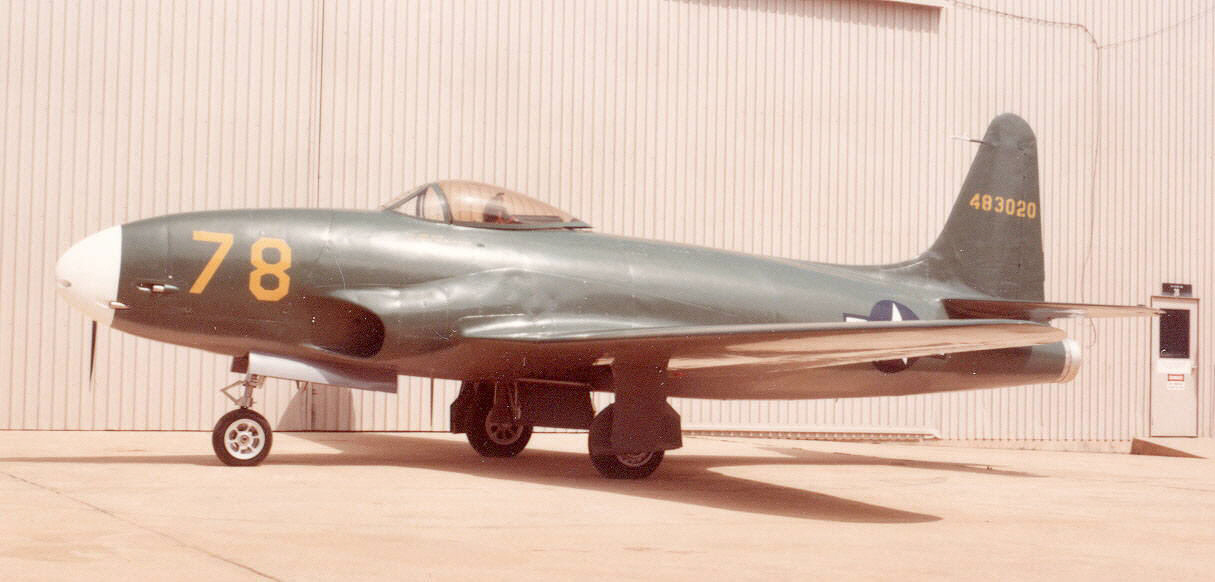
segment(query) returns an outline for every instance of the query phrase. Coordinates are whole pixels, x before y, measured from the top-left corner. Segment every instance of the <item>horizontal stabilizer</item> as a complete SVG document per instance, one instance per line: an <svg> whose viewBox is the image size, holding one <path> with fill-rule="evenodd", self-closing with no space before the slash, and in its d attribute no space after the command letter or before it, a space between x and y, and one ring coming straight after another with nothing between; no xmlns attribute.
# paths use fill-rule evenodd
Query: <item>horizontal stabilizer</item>
<svg viewBox="0 0 1215 582"><path fill-rule="evenodd" d="M550 349L564 354L607 355L633 351L660 352L671 357L671 369L709 367L742 362L782 370L826 367L893 359L923 357L959 352L1011 348L1058 342L1066 337L1062 330L1041 324L1010 320L914 320L916 321L717 325L604 330L553 333L525 328L470 329L463 332L466 341L492 343L499 349L512 352L534 352L533 358Z"/></svg>
<svg viewBox="0 0 1215 582"><path fill-rule="evenodd" d="M1062 318L1076 318L1151 317L1159 314L1158 310L1143 306L1130 306L1042 302L1007 300L948 298L942 300L950 317L960 319L1009 319L1042 322Z"/></svg>

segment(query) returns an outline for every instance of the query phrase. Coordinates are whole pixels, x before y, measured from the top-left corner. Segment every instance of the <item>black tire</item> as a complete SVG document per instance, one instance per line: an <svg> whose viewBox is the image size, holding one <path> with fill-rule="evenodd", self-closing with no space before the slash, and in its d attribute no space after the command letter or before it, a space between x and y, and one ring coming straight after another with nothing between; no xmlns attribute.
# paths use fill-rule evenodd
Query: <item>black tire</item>
<svg viewBox="0 0 1215 582"><path fill-rule="evenodd" d="M614 479L640 479L648 477L658 468L664 457L664 450L645 453L639 453L635 454L591 456L591 462L603 477Z"/></svg>
<svg viewBox="0 0 1215 582"><path fill-rule="evenodd" d="M268 455L271 449L273 437L269 423L261 414L246 408L241 408L230 412L221 417L213 429L212 438L213 449L220 461L229 466L254 466L260 464Z"/></svg>
<svg viewBox="0 0 1215 582"><path fill-rule="evenodd" d="M628 454L590 455L590 461L602 476L611 479L640 479L648 477L658 468L664 457L664 450ZM610 433L612 421L612 406L610 405L597 415L591 426L588 443L597 442L606 443L610 441Z"/></svg>
<svg viewBox="0 0 1215 582"><path fill-rule="evenodd" d="M486 390L485 397L478 398L477 404L470 412L465 425L467 439L474 450L484 457L499 458L514 457L524 450L530 439L533 429L530 425L508 423L492 423L488 420L492 405L492 391Z"/></svg>

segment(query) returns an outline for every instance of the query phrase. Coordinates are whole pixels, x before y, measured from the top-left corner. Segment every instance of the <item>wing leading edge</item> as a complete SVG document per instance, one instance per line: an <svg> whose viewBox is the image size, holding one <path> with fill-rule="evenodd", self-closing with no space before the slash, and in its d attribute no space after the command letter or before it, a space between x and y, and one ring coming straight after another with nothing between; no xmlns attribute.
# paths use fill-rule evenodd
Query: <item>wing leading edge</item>
<svg viewBox="0 0 1215 582"><path fill-rule="evenodd" d="M1043 324L1024 321L971 319L967 320L918 320L894 322L759 324L670 327L574 332L546 332L524 327L498 326L465 330L462 334L467 341L492 343L504 350L523 352L544 349L570 354L610 356L641 351L663 353L671 358L669 369L676 370L748 364L763 367L767 363L779 368L816 368L884 360L940 355L949 353L1021 347L1058 342L1067 336L1062 330Z"/></svg>

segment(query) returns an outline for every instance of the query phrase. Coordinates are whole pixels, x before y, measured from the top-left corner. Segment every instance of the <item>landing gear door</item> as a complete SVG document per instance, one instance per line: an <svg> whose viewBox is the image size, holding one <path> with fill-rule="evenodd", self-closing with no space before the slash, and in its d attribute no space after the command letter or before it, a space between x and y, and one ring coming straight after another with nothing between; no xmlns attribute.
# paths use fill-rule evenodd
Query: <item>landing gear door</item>
<svg viewBox="0 0 1215 582"><path fill-rule="evenodd" d="M1152 306L1163 311L1161 315L1153 320L1150 434L1157 437L1197 437L1198 398L1196 374L1198 370L1197 353L1197 341L1198 303L1196 299L1180 298L1154 298Z"/></svg>

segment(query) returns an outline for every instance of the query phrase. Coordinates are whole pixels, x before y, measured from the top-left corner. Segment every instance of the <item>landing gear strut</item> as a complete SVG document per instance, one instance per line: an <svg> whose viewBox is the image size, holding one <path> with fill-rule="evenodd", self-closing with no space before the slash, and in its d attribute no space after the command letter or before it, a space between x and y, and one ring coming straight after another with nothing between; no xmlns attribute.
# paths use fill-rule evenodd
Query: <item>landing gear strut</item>
<svg viewBox="0 0 1215 582"><path fill-rule="evenodd" d="M254 466L260 464L270 452L272 443L272 432L268 421L260 414L250 409L253 404L253 390L261 386L265 379L264 376L249 374L245 379L229 385L220 391L240 407L224 415L216 424L212 433L212 441L213 449L220 461L229 466ZM243 386L241 397L233 397L228 391L238 386Z"/></svg>

